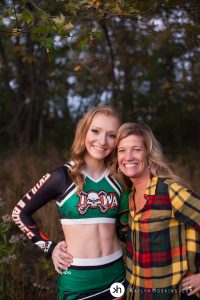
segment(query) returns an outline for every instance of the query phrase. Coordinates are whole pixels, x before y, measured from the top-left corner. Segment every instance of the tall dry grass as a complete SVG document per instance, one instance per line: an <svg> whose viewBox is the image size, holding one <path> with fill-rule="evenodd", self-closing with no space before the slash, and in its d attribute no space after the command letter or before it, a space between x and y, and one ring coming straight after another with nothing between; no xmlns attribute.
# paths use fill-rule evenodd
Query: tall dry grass
<svg viewBox="0 0 200 300"><path fill-rule="evenodd" d="M59 153L59 152L54 149L48 152L48 156L44 157L37 156L37 155L30 151L28 153L16 152L11 155L7 156L1 163L2 168L0 175L0 191L3 202L3 210L5 214L10 214L15 205L20 199L23 195L27 193L37 182L43 175L52 170L56 167L63 164L64 160ZM51 202L34 214L34 218L36 219L40 226L42 226L47 234L52 237L56 240L63 238L60 224L58 216L55 205L55 201L51 201Z"/></svg>
<svg viewBox="0 0 200 300"><path fill-rule="evenodd" d="M184 155L180 155L171 159L173 167L177 175L179 175L184 181L188 186L190 188L196 193L200 195L200 160L199 153L195 151L192 151Z"/></svg>

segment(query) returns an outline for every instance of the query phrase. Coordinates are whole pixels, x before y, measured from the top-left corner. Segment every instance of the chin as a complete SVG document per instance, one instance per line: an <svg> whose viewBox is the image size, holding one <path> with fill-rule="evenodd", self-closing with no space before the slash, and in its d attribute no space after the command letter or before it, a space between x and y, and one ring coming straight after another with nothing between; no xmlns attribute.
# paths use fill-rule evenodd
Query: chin
<svg viewBox="0 0 200 300"><path fill-rule="evenodd" d="M104 155L93 155L93 158L97 160L103 160L107 157Z"/></svg>
<svg viewBox="0 0 200 300"><path fill-rule="evenodd" d="M130 177L130 178L134 177L134 175L128 172L123 172L122 170L122 172L126 177Z"/></svg>
<svg viewBox="0 0 200 300"><path fill-rule="evenodd" d="M134 174L128 174L130 175L125 175L132 179L134 179L138 177Z"/></svg>
<svg viewBox="0 0 200 300"><path fill-rule="evenodd" d="M104 159L110 154L106 153L94 153L93 156L94 158L99 159Z"/></svg>

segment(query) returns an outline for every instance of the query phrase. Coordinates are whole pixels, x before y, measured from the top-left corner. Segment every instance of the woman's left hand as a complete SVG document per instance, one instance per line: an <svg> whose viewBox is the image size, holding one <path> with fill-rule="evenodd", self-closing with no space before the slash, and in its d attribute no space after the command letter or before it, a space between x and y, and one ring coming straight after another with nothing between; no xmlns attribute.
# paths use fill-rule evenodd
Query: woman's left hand
<svg viewBox="0 0 200 300"><path fill-rule="evenodd" d="M188 291L187 295L190 296L198 292L199 290L200 292L200 273L196 274L195 274L185 277L182 281L182 291Z"/></svg>

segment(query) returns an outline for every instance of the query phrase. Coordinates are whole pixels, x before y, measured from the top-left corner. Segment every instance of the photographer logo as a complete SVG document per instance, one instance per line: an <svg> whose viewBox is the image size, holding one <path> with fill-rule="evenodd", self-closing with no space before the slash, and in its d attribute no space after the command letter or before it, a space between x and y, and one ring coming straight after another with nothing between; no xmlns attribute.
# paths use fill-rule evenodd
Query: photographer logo
<svg viewBox="0 0 200 300"><path fill-rule="evenodd" d="M125 292L125 288L124 288L123 284L122 284L118 282L114 283L113 283L110 288L110 293L112 296L117 298L123 296L124 292Z"/></svg>

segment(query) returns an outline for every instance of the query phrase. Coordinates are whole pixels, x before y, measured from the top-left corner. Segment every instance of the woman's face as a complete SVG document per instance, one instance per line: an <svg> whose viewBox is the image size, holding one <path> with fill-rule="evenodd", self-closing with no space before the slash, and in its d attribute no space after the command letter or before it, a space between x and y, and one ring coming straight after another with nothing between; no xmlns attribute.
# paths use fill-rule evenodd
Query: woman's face
<svg viewBox="0 0 200 300"><path fill-rule="evenodd" d="M145 148L142 137L137 135L129 135L129 136L123 139L119 142L118 149L118 162L121 172L132 180L145 176L150 173L148 166L146 149Z"/></svg>
<svg viewBox="0 0 200 300"><path fill-rule="evenodd" d="M112 151L114 147L114 144L117 131L119 127L119 122L117 118L113 116L106 115L102 113L96 113L94 117L93 118L87 133L85 141L86 153L87 157L89 157L96 160L104 160Z"/></svg>

